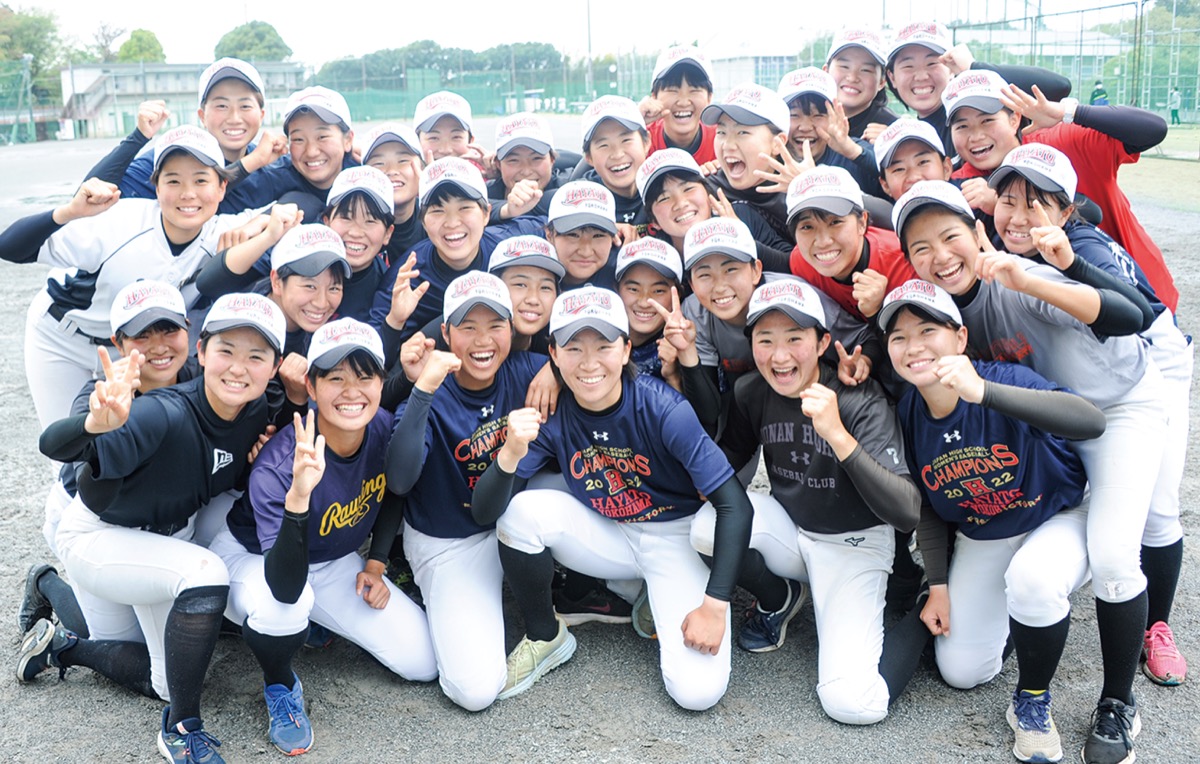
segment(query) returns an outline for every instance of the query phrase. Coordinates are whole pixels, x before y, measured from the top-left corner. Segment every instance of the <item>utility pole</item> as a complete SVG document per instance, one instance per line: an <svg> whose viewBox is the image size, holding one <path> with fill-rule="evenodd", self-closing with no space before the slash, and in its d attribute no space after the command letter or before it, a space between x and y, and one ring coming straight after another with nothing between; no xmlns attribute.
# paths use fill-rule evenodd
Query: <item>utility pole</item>
<svg viewBox="0 0 1200 764"><path fill-rule="evenodd" d="M585 84L585 88L587 92L587 98L594 100L596 95L594 83L592 43L591 24L591 17L590 0L587 0L586 4L587 22L587 60Z"/></svg>

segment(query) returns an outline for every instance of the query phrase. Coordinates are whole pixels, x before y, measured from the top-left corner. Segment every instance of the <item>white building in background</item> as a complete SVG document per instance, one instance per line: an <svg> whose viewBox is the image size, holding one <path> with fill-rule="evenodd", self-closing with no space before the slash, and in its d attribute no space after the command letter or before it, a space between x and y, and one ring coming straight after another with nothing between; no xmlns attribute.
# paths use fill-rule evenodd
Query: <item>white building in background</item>
<svg viewBox="0 0 1200 764"><path fill-rule="evenodd" d="M194 124L200 75L209 64L115 63L72 66L61 71L63 99L63 128L59 137L122 137L135 129L138 106L144 99L164 100L171 113L169 125ZM280 62L255 63L263 78L267 100L282 99L303 86L306 71L301 64Z"/></svg>

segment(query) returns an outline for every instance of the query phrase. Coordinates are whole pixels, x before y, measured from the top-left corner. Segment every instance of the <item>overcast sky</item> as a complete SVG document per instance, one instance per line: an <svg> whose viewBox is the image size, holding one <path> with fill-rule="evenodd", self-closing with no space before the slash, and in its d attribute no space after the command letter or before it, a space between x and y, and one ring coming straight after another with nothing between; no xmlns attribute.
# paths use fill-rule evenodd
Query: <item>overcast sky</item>
<svg viewBox="0 0 1200 764"><path fill-rule="evenodd" d="M480 50L508 42L547 41L575 57L587 53L588 0L521 0L514 2L471 0L348 0L212 0L184 5L166 2L97 2L93 0L5 0L15 8L41 8L56 13L63 37L90 44L93 31L103 22L128 30L145 27L158 35L169 63L211 62L214 47L224 33L249 19L271 22L294 52L292 59L314 67L340 57L354 57L380 49L398 47L420 39L432 39L442 45ZM768 33L794 40L797 48L815 33L858 24L899 27L911 20L1000 19L1026 16L1025 8L1042 6L1043 12L1084 9L1102 3L1086 0L846 0L803 4L794 0L756 0L752 2L706 2L702 0L592 0L591 5L592 50L596 54L634 50L654 51L672 43L696 40L716 55L722 47L754 45ZM680 18L679 8L715 8L711 17ZM1086 26L1107 20L1091 13Z"/></svg>

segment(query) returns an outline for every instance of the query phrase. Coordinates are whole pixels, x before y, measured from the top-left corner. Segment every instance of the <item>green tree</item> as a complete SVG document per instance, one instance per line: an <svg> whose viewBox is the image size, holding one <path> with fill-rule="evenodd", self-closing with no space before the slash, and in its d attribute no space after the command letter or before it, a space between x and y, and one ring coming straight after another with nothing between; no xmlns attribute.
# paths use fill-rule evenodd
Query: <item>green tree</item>
<svg viewBox="0 0 1200 764"><path fill-rule="evenodd" d="M55 16L51 13L38 10L14 11L0 4L0 60L20 61L24 54L32 54L31 72L35 78L54 69L58 57L60 45Z"/></svg>
<svg viewBox="0 0 1200 764"><path fill-rule="evenodd" d="M164 62L166 58L162 46L155 34L151 31L143 29L135 29L128 40L122 44L117 53L116 60L121 63L142 62Z"/></svg>
<svg viewBox="0 0 1200 764"><path fill-rule="evenodd" d="M261 21L252 21L235 28L223 36L214 49L215 58L233 57L248 61L283 61L292 55L292 51L272 25Z"/></svg>

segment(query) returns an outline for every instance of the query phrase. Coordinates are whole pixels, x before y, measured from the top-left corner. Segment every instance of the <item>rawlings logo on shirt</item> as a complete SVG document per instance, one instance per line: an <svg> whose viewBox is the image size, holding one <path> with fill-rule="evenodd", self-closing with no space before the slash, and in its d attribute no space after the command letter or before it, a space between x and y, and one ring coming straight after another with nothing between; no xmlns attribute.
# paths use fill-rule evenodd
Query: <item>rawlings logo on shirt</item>
<svg viewBox="0 0 1200 764"><path fill-rule="evenodd" d="M326 537L335 530L353 527L363 520L372 510L374 506L378 506L383 501L386 485L386 478L383 472L374 477L363 481L359 495L346 504L334 502L326 509L322 517L319 534Z"/></svg>

